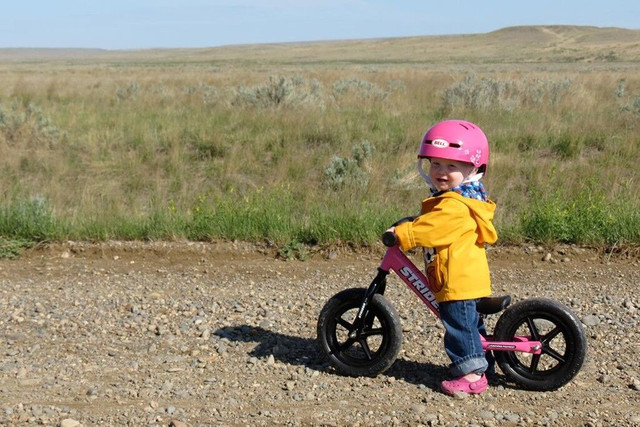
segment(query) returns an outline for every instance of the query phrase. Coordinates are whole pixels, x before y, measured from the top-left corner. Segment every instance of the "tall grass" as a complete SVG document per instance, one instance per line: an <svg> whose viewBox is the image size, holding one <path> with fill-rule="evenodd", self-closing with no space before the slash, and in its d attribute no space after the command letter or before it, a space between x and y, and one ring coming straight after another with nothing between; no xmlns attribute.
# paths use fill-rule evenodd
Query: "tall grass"
<svg viewBox="0 0 640 427"><path fill-rule="evenodd" d="M611 246L640 241L640 213L635 206L625 199L607 201L604 194L586 188L578 194L568 194L564 191L559 191L549 194L542 194L535 198L530 209L522 217L522 233L537 241L549 242L586 243Z"/></svg>
<svg viewBox="0 0 640 427"><path fill-rule="evenodd" d="M416 153L421 136L431 123L454 116L479 123L490 137L492 156L486 183L491 197L499 203L496 223L504 241L568 242L590 244L640 244L638 216L639 199L637 160L640 156L640 74L599 71L577 73L534 70L474 73L403 66L379 68L345 67L306 67L280 74L268 69L235 70L194 65L181 68L129 64L117 68L69 65L62 73L24 65L17 74L7 64L0 75L0 184L3 191L0 214L0 236L6 240L38 241L64 239L235 239L272 242L277 245L346 243L369 244L396 218L416 213L426 191L415 170Z"/></svg>

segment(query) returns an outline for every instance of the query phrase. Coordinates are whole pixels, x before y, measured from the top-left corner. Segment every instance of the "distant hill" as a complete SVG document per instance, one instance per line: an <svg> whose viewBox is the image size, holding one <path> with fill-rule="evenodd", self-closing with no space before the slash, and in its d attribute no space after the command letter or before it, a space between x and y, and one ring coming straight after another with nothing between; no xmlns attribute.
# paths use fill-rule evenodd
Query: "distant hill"
<svg viewBox="0 0 640 427"><path fill-rule="evenodd" d="M73 48L0 48L0 61L20 61L58 59L74 59L83 58L108 54L109 50L99 49Z"/></svg>
<svg viewBox="0 0 640 427"><path fill-rule="evenodd" d="M203 62L212 63L223 62L311 64L317 63L479 63L624 62L640 62L640 30L583 26L555 26L526 26L510 27L483 34L471 34L308 42L257 44L199 48L132 50L113 51L96 49L30 49L0 48L0 62L21 62L57 60L99 62L125 61L160 62L166 63Z"/></svg>

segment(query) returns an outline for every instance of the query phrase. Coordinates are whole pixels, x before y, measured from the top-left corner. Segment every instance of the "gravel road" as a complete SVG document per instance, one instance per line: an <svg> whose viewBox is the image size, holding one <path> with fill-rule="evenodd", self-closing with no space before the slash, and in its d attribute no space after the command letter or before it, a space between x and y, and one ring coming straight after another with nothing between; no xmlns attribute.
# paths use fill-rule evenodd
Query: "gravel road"
<svg viewBox="0 0 640 427"><path fill-rule="evenodd" d="M518 425L563 426L640 426L640 257L637 253L610 255L586 248L496 247L489 251L495 294L511 294L515 301L534 296L552 297L571 307L583 322L589 341L587 361L576 379L558 391L545 393L522 390L502 377L483 395L451 398L437 391L448 361L442 348L443 327L396 277L391 279L386 294L401 315L404 331L403 351L391 370L375 378L351 378L337 375L329 366L315 343L316 318L327 298L346 287L366 286L375 273L383 248L357 252L340 249L313 254L305 261L277 259L273 250L240 243L65 243L33 249L16 260L0 260L0 425L59 425L64 427L102 425L293 425L359 426L372 425L514 426Z"/></svg>

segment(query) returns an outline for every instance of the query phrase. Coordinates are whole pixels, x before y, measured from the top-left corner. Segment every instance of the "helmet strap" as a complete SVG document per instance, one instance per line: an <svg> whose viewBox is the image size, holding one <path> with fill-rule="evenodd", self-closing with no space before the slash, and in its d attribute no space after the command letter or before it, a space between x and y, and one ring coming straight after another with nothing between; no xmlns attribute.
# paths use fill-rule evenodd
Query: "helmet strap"
<svg viewBox="0 0 640 427"><path fill-rule="evenodd" d="M427 185L431 191L433 193L438 191L434 184L432 182L429 176L424 170L422 166L422 165L424 158L419 158L418 161L418 170L421 176L425 181Z"/></svg>
<svg viewBox="0 0 640 427"><path fill-rule="evenodd" d="M481 173L478 173L471 175L464 180L463 183L477 182L480 181L483 176L483 175L482 171Z"/></svg>

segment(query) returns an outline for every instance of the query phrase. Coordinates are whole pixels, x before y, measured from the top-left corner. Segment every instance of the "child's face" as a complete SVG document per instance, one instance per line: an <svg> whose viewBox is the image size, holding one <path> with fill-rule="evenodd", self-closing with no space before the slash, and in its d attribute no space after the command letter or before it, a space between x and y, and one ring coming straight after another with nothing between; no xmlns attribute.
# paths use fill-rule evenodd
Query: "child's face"
<svg viewBox="0 0 640 427"><path fill-rule="evenodd" d="M451 160L433 157L430 160L429 176L432 182L439 191L444 191L449 190L461 184L463 181L476 172L475 168L472 164Z"/></svg>

